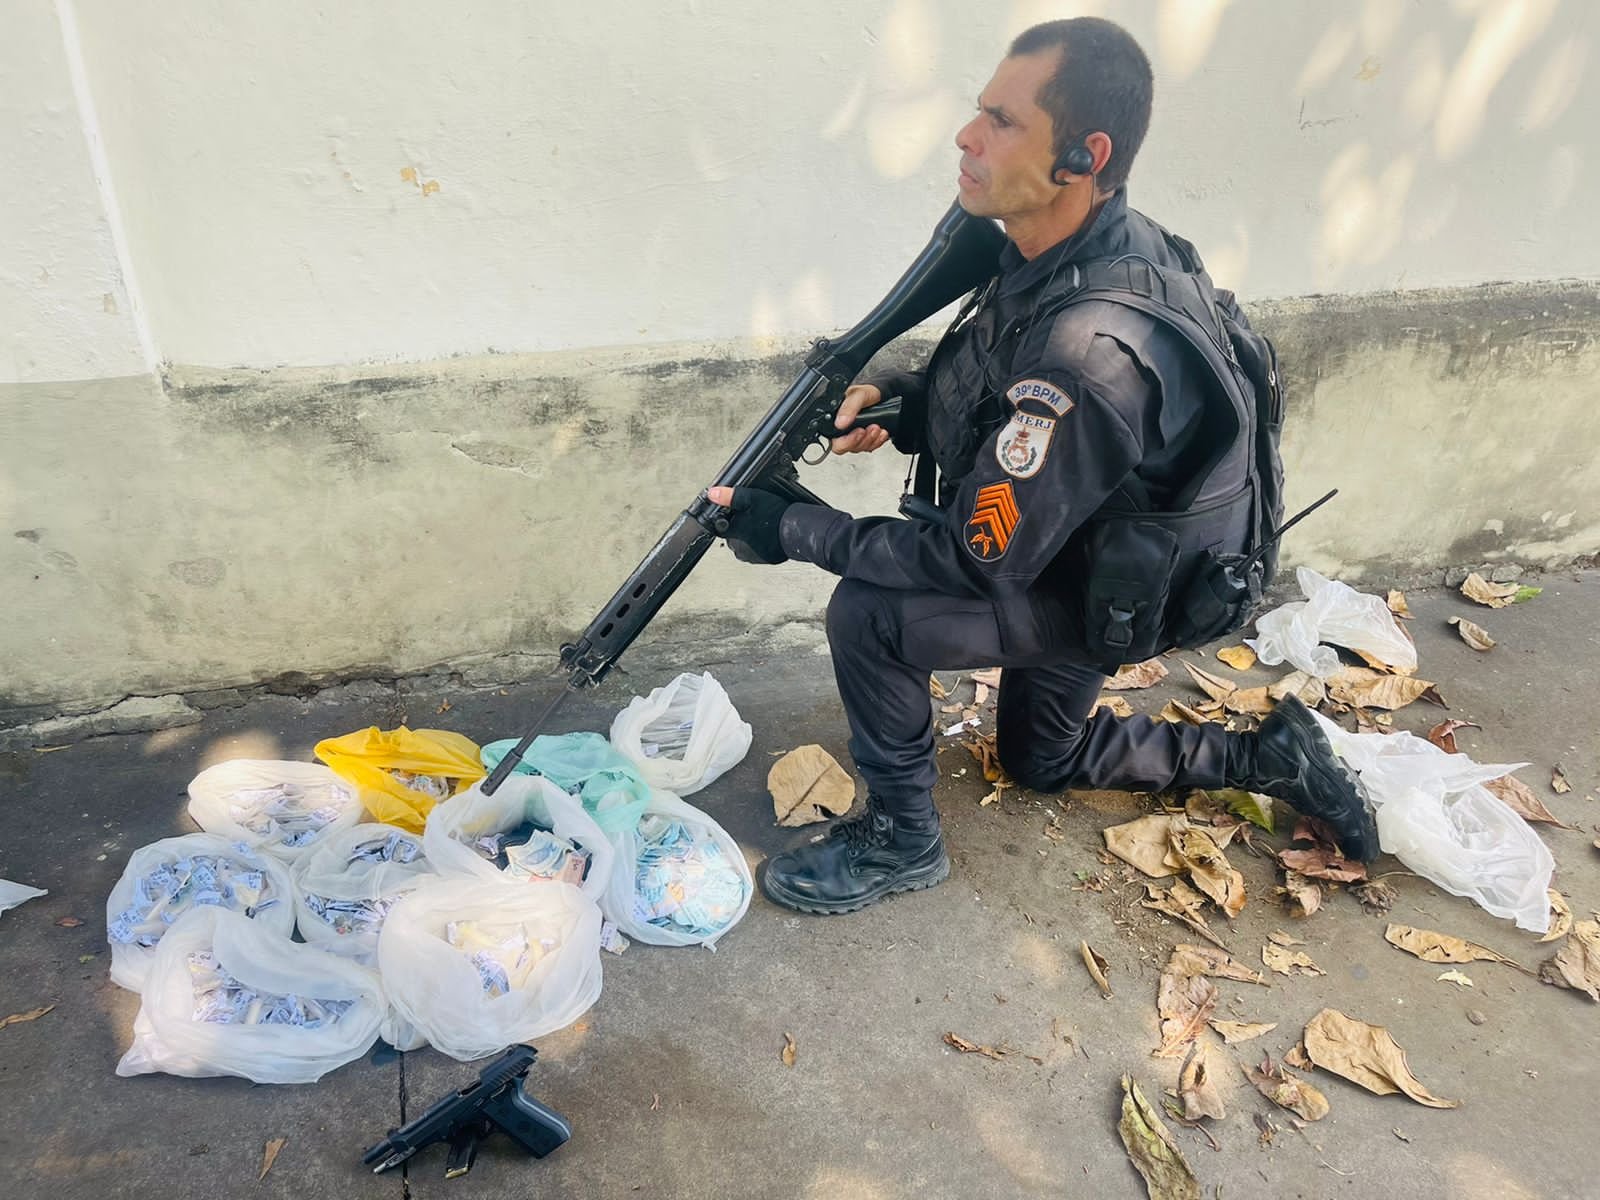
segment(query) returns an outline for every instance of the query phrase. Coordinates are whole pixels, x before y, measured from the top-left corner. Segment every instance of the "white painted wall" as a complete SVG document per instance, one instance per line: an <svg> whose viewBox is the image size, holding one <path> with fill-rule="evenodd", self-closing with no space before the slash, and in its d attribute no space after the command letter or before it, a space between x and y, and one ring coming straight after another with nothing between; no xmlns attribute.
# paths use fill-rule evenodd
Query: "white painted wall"
<svg viewBox="0 0 1600 1200"><path fill-rule="evenodd" d="M1133 202L1200 244L1221 280L1251 297L1600 274L1600 224L1583 218L1582 196L1594 185L1600 86L1584 69L1600 19L1590 0L1151 0L972 5L968 0L698 0L554 2L550 0L274 0L76 0L89 79L156 348L166 361L210 366L350 363L816 331L853 322L901 270L955 190L952 135L1011 35L1036 18L1102 10L1127 24L1151 52L1158 74L1155 126L1133 181ZM23 16L6 42L24 87L0 103L0 143L39 174L45 194L5 188L7 277L0 318L23 379L134 370L137 338L92 327L102 292L121 307L106 227L72 129L71 91L43 0L12 0ZM34 284L41 255L58 264L64 301Z"/></svg>

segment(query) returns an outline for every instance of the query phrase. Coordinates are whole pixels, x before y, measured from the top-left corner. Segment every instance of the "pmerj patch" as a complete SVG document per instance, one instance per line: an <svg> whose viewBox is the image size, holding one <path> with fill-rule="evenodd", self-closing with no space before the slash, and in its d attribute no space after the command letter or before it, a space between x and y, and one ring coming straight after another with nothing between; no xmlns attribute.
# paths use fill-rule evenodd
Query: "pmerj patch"
<svg viewBox="0 0 1600 1200"><path fill-rule="evenodd" d="M1014 407L1020 409L1024 402L1031 400L1047 406L1059 416L1064 416L1074 408L1074 402L1061 388L1044 379L1030 378L1015 383L1006 392Z"/></svg>
<svg viewBox="0 0 1600 1200"><path fill-rule="evenodd" d="M1008 474L1019 479L1031 479L1041 468L1048 452L1057 420L1018 410L1001 432L996 443L995 454L998 465Z"/></svg>

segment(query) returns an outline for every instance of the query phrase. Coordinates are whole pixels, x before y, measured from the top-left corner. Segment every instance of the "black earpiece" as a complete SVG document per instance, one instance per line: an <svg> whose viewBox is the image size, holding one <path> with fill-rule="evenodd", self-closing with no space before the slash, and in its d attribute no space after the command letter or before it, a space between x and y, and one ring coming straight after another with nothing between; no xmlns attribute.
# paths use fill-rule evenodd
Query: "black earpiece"
<svg viewBox="0 0 1600 1200"><path fill-rule="evenodd" d="M1084 140L1088 135L1081 136L1059 156L1051 170L1051 178L1060 186L1066 186L1065 182L1056 177L1064 170L1071 175L1078 176L1092 173L1094 164L1094 154L1086 145Z"/></svg>

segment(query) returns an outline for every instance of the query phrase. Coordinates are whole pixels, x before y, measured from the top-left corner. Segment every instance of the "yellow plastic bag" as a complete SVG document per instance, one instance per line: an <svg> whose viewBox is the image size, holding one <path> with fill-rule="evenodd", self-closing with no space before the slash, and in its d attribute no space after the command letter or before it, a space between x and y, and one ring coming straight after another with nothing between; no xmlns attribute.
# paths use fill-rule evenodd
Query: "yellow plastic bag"
<svg viewBox="0 0 1600 1200"><path fill-rule="evenodd" d="M465 736L449 731L427 729L411 730L403 726L389 732L373 727L317 743L313 753L340 777L355 786L362 802L376 820L421 833L428 813L442 797L407 785L391 771L445 781L451 795L459 793L487 774L479 759L479 747Z"/></svg>

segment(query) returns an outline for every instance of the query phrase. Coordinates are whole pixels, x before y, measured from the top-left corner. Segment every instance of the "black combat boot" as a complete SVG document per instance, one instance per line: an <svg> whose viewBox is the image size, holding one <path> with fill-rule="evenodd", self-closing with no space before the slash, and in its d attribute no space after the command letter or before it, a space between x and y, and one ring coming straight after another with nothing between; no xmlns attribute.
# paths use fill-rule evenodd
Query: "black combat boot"
<svg viewBox="0 0 1600 1200"><path fill-rule="evenodd" d="M1310 711L1296 696L1289 695L1279 702L1254 735L1244 734L1229 739L1226 784L1284 799L1302 813L1324 820L1337 834L1342 853L1349 859L1368 863L1381 852L1373 808L1366 790L1356 773L1340 761Z"/></svg>
<svg viewBox="0 0 1600 1200"><path fill-rule="evenodd" d="M826 914L855 912L891 893L923 889L944 881L950 872L936 813L920 819L892 813L879 798L870 795L864 813L835 823L825 836L781 853L768 860L760 877L762 891L776 904L803 912Z"/></svg>

